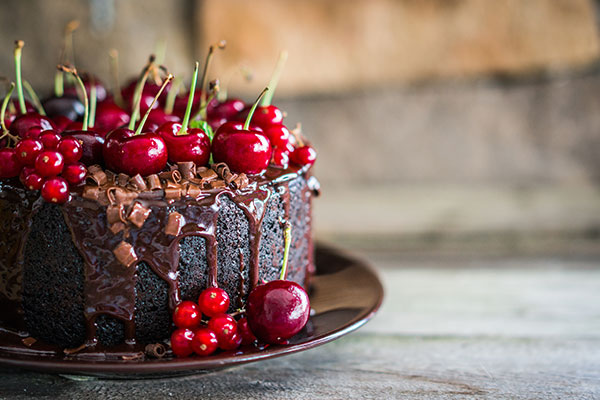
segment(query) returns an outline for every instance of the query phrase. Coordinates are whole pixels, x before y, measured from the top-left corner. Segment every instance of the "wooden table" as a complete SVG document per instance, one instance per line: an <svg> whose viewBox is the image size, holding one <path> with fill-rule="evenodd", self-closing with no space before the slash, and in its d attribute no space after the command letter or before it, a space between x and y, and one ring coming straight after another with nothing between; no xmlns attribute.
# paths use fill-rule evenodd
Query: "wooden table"
<svg viewBox="0 0 600 400"><path fill-rule="evenodd" d="M19 399L32 398L84 398L121 399L142 397L146 399L172 398L249 399L324 399L395 398L435 399L489 398L532 399L600 398L600 257L446 257L422 256L409 258L390 253L369 256L380 272L387 291L383 306L376 318L358 331L337 341L310 351L207 375L172 379L135 381L70 380L62 377L0 368L0 397Z"/></svg>

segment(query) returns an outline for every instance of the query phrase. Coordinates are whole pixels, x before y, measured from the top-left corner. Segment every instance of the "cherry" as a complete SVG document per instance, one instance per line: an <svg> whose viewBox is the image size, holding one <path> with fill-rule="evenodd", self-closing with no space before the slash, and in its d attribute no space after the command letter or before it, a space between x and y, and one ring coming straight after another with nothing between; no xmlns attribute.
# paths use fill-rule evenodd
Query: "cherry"
<svg viewBox="0 0 600 400"><path fill-rule="evenodd" d="M185 357L191 355L194 351L192 347L192 341L194 337L194 332L189 329L177 329L172 333L171 338L171 347L174 354L179 357Z"/></svg>
<svg viewBox="0 0 600 400"><path fill-rule="evenodd" d="M17 177L21 170L21 166L18 159L15 149L9 148L2 148L0 151L0 178L10 178Z"/></svg>
<svg viewBox="0 0 600 400"><path fill-rule="evenodd" d="M302 287L294 282L285 280L291 239L291 227L288 222L285 232L284 260L279 280L272 281L258 286L251 291L248 297L246 308L249 327L259 340L272 344L281 344L299 332L307 323L310 312L310 303L308 295Z"/></svg>
<svg viewBox="0 0 600 400"><path fill-rule="evenodd" d="M74 164L69 164L65 166L61 176L65 178L69 184L76 186L84 182L87 175L87 169L83 163L72 163Z"/></svg>
<svg viewBox="0 0 600 400"><path fill-rule="evenodd" d="M199 308L197 304L191 301L181 301L181 303L175 307L172 318L175 325L179 328L192 328L196 327L200 324L202 316Z"/></svg>
<svg viewBox="0 0 600 400"><path fill-rule="evenodd" d="M274 148L272 153L271 164L277 167L285 169L289 166L289 153L285 150L280 149L282 148Z"/></svg>
<svg viewBox="0 0 600 400"><path fill-rule="evenodd" d="M52 130L48 130L42 132L39 136L39 140L43 143L44 149L48 150L52 150L57 149L59 143L61 139L61 135L59 135L56 131Z"/></svg>
<svg viewBox="0 0 600 400"><path fill-rule="evenodd" d="M290 155L290 160L296 164L301 165L310 165L314 164L317 155L316 151L312 147L308 145L304 145L295 149Z"/></svg>
<svg viewBox="0 0 600 400"><path fill-rule="evenodd" d="M69 190L67 181L63 178L59 177L53 177L46 180L43 185L41 189L41 194L44 199L48 202L60 204L64 203L68 200L69 196Z"/></svg>
<svg viewBox="0 0 600 400"><path fill-rule="evenodd" d="M29 138L19 141L15 147L16 153L21 165L33 166L37 157L42 151L44 148L42 142L39 140Z"/></svg>
<svg viewBox="0 0 600 400"><path fill-rule="evenodd" d="M51 119L59 132L63 132L73 121L70 119L66 117L61 115L56 116Z"/></svg>
<svg viewBox="0 0 600 400"><path fill-rule="evenodd" d="M35 172L35 168L30 166L23 166L19 174L19 179L21 183L25 186L25 180L28 175Z"/></svg>
<svg viewBox="0 0 600 400"><path fill-rule="evenodd" d="M238 320L237 325L238 329L237 330L242 339L242 345L248 345L254 343L257 339L250 329L247 318L243 317Z"/></svg>
<svg viewBox="0 0 600 400"><path fill-rule="evenodd" d="M293 147L290 141L292 137L287 127L282 124L272 124L263 128L264 135L268 137L273 147L280 148L289 152L293 151Z"/></svg>
<svg viewBox="0 0 600 400"><path fill-rule="evenodd" d="M218 342L217 337L214 332L207 328L200 328L195 331L192 341L191 346L194 352L198 355L202 356L206 356L210 355L216 351L218 347Z"/></svg>
<svg viewBox="0 0 600 400"><path fill-rule="evenodd" d="M198 300L198 304L203 314L209 317L213 317L217 315L225 313L229 307L230 303L229 297L225 290L218 288L206 288L200 295Z"/></svg>
<svg viewBox="0 0 600 400"><path fill-rule="evenodd" d="M43 106L48 116L55 120L56 117L65 117L72 121L79 119L84 116L84 105L77 97L67 96L57 97L53 96L43 101Z"/></svg>
<svg viewBox="0 0 600 400"><path fill-rule="evenodd" d="M9 128L9 132L14 136L17 136L23 138L37 138L42 131L55 129L55 126L52 120L35 112L31 112L19 116L12 122Z"/></svg>
<svg viewBox="0 0 600 400"><path fill-rule="evenodd" d="M239 348L243 341L242 335L236 332L227 339L225 340L219 340L219 347L223 350L234 350Z"/></svg>
<svg viewBox="0 0 600 400"><path fill-rule="evenodd" d="M60 140L58 147L58 151L63 155L65 164L71 164L76 162L81 159L83 154L81 142L79 142L76 138L72 137L65 137Z"/></svg>
<svg viewBox="0 0 600 400"><path fill-rule="evenodd" d="M90 96L93 89L95 89L98 102L104 101L107 98L108 94L107 90L103 83L96 77L92 75L86 73L82 73L81 76L85 89L87 95ZM68 97L77 98L78 95L76 86L69 86L64 89L64 95Z"/></svg>
<svg viewBox="0 0 600 400"><path fill-rule="evenodd" d="M246 105L241 99L231 98L217 104L212 111L212 113L223 117L227 119L231 118L245 109ZM211 114L210 108L208 111L209 115Z"/></svg>
<svg viewBox="0 0 600 400"><path fill-rule="evenodd" d="M156 108L151 110L143 129L145 131L156 132L161 125L168 123L177 123L181 121L179 117L175 115L166 113L160 108Z"/></svg>
<svg viewBox="0 0 600 400"><path fill-rule="evenodd" d="M218 314L210 319L208 324L208 328L214 332L217 337L219 344L225 343L230 340L235 333L237 333L237 326L236 322L233 317L227 314Z"/></svg>
<svg viewBox="0 0 600 400"><path fill-rule="evenodd" d="M130 122L130 115L123 109L113 102L105 101L98 105L96 112L95 130L104 135L113 130L124 126Z"/></svg>
<svg viewBox="0 0 600 400"><path fill-rule="evenodd" d="M64 158L62 154L56 151L48 150L39 153L35 160L35 167L36 171L40 176L47 177L59 175L62 171L64 166Z"/></svg>
<svg viewBox="0 0 600 400"><path fill-rule="evenodd" d="M30 190L41 190L44 183L45 182L43 177L42 177L38 174L34 172L28 174L23 181L24 186Z"/></svg>

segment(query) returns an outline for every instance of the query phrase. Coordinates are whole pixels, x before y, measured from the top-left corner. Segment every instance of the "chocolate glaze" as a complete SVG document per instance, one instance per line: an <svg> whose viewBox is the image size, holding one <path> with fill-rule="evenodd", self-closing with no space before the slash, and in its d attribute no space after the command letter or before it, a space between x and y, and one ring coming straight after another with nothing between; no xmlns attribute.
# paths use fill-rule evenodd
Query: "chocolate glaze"
<svg viewBox="0 0 600 400"><path fill-rule="evenodd" d="M149 179L149 191L133 194L119 188L110 187L109 196L100 191L90 198L82 195L84 188L72 193L72 199L60 208L74 244L83 259L83 313L85 317L86 345L98 348L97 322L99 317L111 317L123 323L125 344L133 345L136 341L136 265L123 265L112 252L122 241L130 244L137 257L136 264L144 263L168 285L168 303L171 310L181 301L181 295L178 285L181 240L187 237L199 237L205 240L208 286L219 286L217 224L223 199L228 198L242 211L248 222L249 258L245 259L243 250L239 248L239 295L233 307L241 307L247 294L245 276L247 270L250 290L259 283L259 254L261 247L261 229L272 194L276 191L284 207L284 223L292 217L305 222L303 231L292 232L292 245L298 250L304 250L309 258L308 270L314 272L310 223L310 203L314 185L302 184L300 196L309 206L303 214L302 207L291 207L290 182L299 177L310 182L309 168L292 167L287 169L269 168L264 175L249 176L247 186L238 189L236 184L190 192L196 197L165 198L165 192ZM0 240L0 320L3 326L23 330L21 299L21 288L23 253L32 219L42 202L34 192L26 191L13 182L0 182L0 216L3 221ZM150 211L140 228L130 224L114 233L107 217L107 208L124 205L130 208L145 209ZM168 217L173 211L181 214L185 223L177 236L167 233ZM116 178L107 172L108 178L103 184L107 186L126 183L125 177ZM273 248L273 269L280 268L275 263L277 249ZM170 174L175 180L181 181L181 174ZM175 186L187 192L180 181ZM139 189L143 184L133 185ZM97 184L99 179L90 179ZM302 268L298 265L289 267Z"/></svg>

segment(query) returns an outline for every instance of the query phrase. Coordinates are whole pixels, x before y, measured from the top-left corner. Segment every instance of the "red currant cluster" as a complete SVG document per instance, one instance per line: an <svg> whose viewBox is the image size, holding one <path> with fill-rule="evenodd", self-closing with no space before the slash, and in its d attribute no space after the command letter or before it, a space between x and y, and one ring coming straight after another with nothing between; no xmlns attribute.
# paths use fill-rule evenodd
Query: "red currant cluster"
<svg viewBox="0 0 600 400"><path fill-rule="evenodd" d="M219 348L223 350L234 350L244 345L253 343L256 339L249 328L246 318L242 317L237 322L232 315L226 314L230 302L229 295L221 288L210 288L203 291L200 295L197 303L190 301L182 301L175 309L173 313L173 322L178 328L171 334L171 347L175 355L181 357L189 356L193 353L202 356L207 356L213 353Z"/></svg>

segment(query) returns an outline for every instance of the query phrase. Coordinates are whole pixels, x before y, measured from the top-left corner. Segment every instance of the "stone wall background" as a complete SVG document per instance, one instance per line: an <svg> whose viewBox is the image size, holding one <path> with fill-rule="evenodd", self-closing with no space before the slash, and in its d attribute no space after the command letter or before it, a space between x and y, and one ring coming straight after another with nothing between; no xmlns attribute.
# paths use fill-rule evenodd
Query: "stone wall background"
<svg viewBox="0 0 600 400"><path fill-rule="evenodd" d="M287 49L290 55L275 101L288 112L289 126L300 121L320 152L316 170L325 190L316 207L316 225L319 237L375 246L420 242L425 247L465 237L470 244L474 237L502 238L508 249L530 237L561 238L568 242L596 239L600 230L600 78L597 3L591 0L420 0L307 0L300 2L288 0L181 0L168 2L156 0L4 0L0 9L0 75L12 77L12 40L25 39L24 74L40 92L50 89L64 25L74 18L82 23L75 35L76 63L80 69L93 71L108 80L108 49L119 49L121 80L136 73L162 38L168 43L165 62L174 73L190 76L193 60L203 58L208 44L226 38L229 48L216 57L212 74L224 76L243 64L254 69L254 80L248 84L235 74L229 90L250 100L266 84L280 50Z"/></svg>

